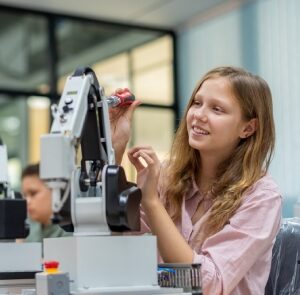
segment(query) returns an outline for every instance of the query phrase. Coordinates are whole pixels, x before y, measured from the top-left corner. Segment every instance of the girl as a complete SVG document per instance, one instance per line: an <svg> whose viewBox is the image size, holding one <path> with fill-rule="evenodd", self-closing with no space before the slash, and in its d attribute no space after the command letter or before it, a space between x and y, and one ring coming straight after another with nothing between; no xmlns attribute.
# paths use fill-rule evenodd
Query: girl
<svg viewBox="0 0 300 295"><path fill-rule="evenodd" d="M208 72L196 86L186 109L184 117L177 131L169 160L162 166L152 148L147 146L133 147L128 153L129 159L137 171L137 184L142 190L142 232L150 231L157 236L158 247L162 261L176 263L201 263L202 285L205 295L231 294L232 295L263 294L270 270L273 243L280 226L282 201L278 187L267 173L274 147L275 135L272 107L272 99L270 89L264 80L241 69L230 67L219 67ZM135 106L128 110L129 120ZM117 152L123 150L118 147Z"/></svg>

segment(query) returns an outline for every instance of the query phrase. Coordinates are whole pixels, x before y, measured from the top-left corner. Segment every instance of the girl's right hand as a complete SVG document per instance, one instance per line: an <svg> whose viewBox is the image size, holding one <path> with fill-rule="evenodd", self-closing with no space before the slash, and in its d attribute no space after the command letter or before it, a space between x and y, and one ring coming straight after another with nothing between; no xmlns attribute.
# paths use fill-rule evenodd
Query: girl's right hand
<svg viewBox="0 0 300 295"><path fill-rule="evenodd" d="M112 144L116 154L116 161L120 164L124 152L127 144L130 138L131 132L131 124L133 113L137 106L142 103L138 100L132 102L131 106L122 107L110 108L109 112L110 120L111 132L112 140ZM115 93L122 94L123 92L129 90L121 89L117 89Z"/></svg>

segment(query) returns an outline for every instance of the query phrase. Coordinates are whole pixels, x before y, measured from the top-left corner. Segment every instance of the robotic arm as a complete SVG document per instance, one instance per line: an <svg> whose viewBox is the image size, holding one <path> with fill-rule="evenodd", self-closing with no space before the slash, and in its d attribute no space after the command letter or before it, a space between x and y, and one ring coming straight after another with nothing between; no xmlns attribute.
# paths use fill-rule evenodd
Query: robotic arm
<svg viewBox="0 0 300 295"><path fill-rule="evenodd" d="M26 220L27 216L26 207L26 201L20 197L16 199L16 193L11 189L9 181L8 176L7 150L6 145L3 144L0 138L0 239L7 239L24 238L28 233L26 226Z"/></svg>
<svg viewBox="0 0 300 295"><path fill-rule="evenodd" d="M14 199L14 194L12 190L10 188L8 179L7 158L7 151L6 144L5 146L0 138L0 195L3 198L13 197Z"/></svg>
<svg viewBox="0 0 300 295"><path fill-rule="evenodd" d="M108 108L120 105L126 105L131 103L135 97L129 92L124 96L117 95L109 97L104 96L104 89L99 85L95 73L89 68L78 68L72 76L68 77L62 96L58 105L51 108L54 119L50 133L41 137L41 152L40 175L43 180L47 182L52 191L53 212L58 214L66 197L61 198L60 193L61 189L66 187L69 182L71 186L71 212L75 235L99 235L108 234L112 231L139 230L139 208L141 197L141 191L134 184L127 181L123 168L115 164L115 154L112 146ZM77 165L77 151L81 151L81 158L80 165Z"/></svg>

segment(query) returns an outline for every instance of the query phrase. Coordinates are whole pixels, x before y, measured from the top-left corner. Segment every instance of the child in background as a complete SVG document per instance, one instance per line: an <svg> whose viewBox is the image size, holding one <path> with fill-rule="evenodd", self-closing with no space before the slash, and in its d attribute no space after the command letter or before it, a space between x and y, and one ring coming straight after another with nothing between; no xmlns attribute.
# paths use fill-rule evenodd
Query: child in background
<svg viewBox="0 0 300 295"><path fill-rule="evenodd" d="M51 218L52 216L51 190L47 186L39 177L39 164L35 164L33 165L29 165L23 170L22 175L22 190L23 196L26 200L27 204L27 208L30 230L29 235L26 237L25 242L42 242L44 238L69 236L72 234L64 231L60 226L56 224L52 224Z"/></svg>

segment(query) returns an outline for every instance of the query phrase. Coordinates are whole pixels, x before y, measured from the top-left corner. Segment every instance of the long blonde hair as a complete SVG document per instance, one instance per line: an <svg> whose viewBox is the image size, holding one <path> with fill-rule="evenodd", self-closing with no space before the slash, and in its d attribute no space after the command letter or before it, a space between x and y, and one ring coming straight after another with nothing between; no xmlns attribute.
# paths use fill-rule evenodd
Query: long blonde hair
<svg viewBox="0 0 300 295"><path fill-rule="evenodd" d="M187 113L193 102L195 95L205 80L218 77L224 77L228 80L232 90L241 107L243 118L248 121L253 118L257 118L258 124L256 132L251 136L245 139L242 139L230 157L222 163L218 168L218 174L211 188L211 193L213 201L207 225L207 237L222 229L241 204L243 193L259 179L268 169L274 149L275 139L275 130L273 116L271 92L266 82L261 78L251 74L242 69L233 67L219 67L208 72L197 84L192 94L185 111L184 118L181 122L175 136L167 168L167 175L165 196L166 204L166 208L174 221L181 217L181 206L184 196L191 187L191 183L193 179L199 179L201 166L199 151L194 149L189 145L186 118Z"/></svg>

